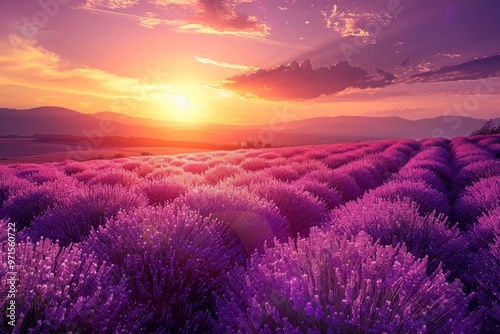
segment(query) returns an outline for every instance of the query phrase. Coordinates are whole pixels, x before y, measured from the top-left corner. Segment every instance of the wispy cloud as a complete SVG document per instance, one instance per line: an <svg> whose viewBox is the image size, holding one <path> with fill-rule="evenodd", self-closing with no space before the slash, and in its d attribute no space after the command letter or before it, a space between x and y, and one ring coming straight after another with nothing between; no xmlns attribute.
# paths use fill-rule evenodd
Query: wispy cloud
<svg viewBox="0 0 500 334"><path fill-rule="evenodd" d="M138 79L118 75L98 69L85 67L73 67L60 56L41 47L33 40L24 39L15 36L17 48L11 48L6 40L0 40L0 84L17 86L51 91L72 93L110 99L114 99L135 89L139 86L144 90L145 99L156 94L159 89L164 91L168 88L160 83L148 86L141 85Z"/></svg>
<svg viewBox="0 0 500 334"><path fill-rule="evenodd" d="M88 0L82 4L82 8L95 9L102 8L115 9L128 8L133 7L139 3L139 0Z"/></svg>
<svg viewBox="0 0 500 334"><path fill-rule="evenodd" d="M326 23L326 27L332 29L337 32L343 37L347 37L351 36L358 37L369 37L370 33L364 29L366 23L370 22L375 21L376 18L374 14L370 13L365 13L343 12L339 10L337 5L333 5L332 10L325 10L323 13Z"/></svg>
<svg viewBox="0 0 500 334"><path fill-rule="evenodd" d="M238 70L249 71L259 69L259 68L251 66L242 65L236 64L232 64L215 60L213 59L196 56L195 55L194 59L199 62L204 64L208 64L224 68L236 69Z"/></svg>
<svg viewBox="0 0 500 334"><path fill-rule="evenodd" d="M238 4L252 1L244 0L233 2L222 0L151 0L146 3L139 4L137 0L89 0L78 8L97 12L106 12L110 14L125 15L117 10L135 7L136 12L132 14L128 13L123 17L135 18L142 27L151 28L161 25L175 26L178 32L225 35L264 37L270 34L269 26L254 16L241 13L236 9Z"/></svg>
<svg viewBox="0 0 500 334"><path fill-rule="evenodd" d="M196 33L200 34L223 35L230 35L244 37L264 37L268 35L268 31L266 25L255 29L235 29L231 27L221 27L220 25L217 27L212 26L203 24L191 23L186 23L188 24L181 25L176 28L176 31L182 33Z"/></svg>
<svg viewBox="0 0 500 334"><path fill-rule="evenodd" d="M354 14L344 13L339 12L336 5L334 5L333 8L329 14L325 13L326 25L327 28L331 28L335 31L339 33L343 37L354 36L361 37L365 37L370 36L368 32L360 28L356 27L356 22Z"/></svg>
<svg viewBox="0 0 500 334"><path fill-rule="evenodd" d="M91 8L78 7L75 9L79 9L89 11L98 14L108 15L120 17L134 21L138 22L142 26L146 28L153 28L160 25L171 26L176 27L187 23L182 21L158 18L156 14L149 12L144 13L143 15L139 15L127 13L124 13L107 9Z"/></svg>
<svg viewBox="0 0 500 334"><path fill-rule="evenodd" d="M476 80L484 79L491 76L496 77L500 76L500 55L481 58L451 66L446 66L434 71L429 71L411 76L408 82L449 82L453 81Z"/></svg>

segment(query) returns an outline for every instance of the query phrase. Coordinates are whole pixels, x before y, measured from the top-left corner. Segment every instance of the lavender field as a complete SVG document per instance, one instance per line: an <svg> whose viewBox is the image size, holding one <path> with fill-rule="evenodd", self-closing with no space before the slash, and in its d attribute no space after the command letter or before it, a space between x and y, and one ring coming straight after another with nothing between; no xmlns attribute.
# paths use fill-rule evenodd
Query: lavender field
<svg viewBox="0 0 500 334"><path fill-rule="evenodd" d="M202 153L172 156L152 156L82 162L69 161L47 164L23 164L0 166L0 213L2 253L1 278L16 271L16 321L13 333L500 333L500 135L448 138L443 138ZM7 297L9 284L0 285L0 304L3 320L1 332L10 332ZM8 248L15 248L15 269L9 268ZM7 230L15 225L15 243Z"/></svg>

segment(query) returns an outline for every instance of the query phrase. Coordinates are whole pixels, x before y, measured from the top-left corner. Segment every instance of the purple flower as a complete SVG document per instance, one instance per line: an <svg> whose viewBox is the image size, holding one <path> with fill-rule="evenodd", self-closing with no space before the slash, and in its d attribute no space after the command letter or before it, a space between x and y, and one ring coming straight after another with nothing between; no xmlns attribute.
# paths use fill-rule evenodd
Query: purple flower
<svg viewBox="0 0 500 334"><path fill-rule="evenodd" d="M153 206L158 205L164 205L174 200L184 194L187 190L186 186L166 178L167 179L157 179L150 181L144 181L140 183L137 187L138 192L144 195L148 199L149 205Z"/></svg>
<svg viewBox="0 0 500 334"><path fill-rule="evenodd" d="M252 172L248 171L244 171L235 175L224 179L220 184L226 184L230 186L237 187L247 187L254 183L257 184L264 183L268 181L270 177L266 171L260 170L261 171Z"/></svg>
<svg viewBox="0 0 500 334"><path fill-rule="evenodd" d="M453 217L454 221L458 222L460 228L464 230L468 229L477 222L477 219L488 211L500 206L500 176L496 176L479 181L468 187L462 192L459 195L453 209Z"/></svg>
<svg viewBox="0 0 500 334"><path fill-rule="evenodd" d="M265 159L260 158L256 158L248 159L244 160L241 164L241 168L247 171L258 171L272 166L271 162Z"/></svg>
<svg viewBox="0 0 500 334"><path fill-rule="evenodd" d="M83 254L79 248L75 247L63 249L47 240L42 240L35 244L28 242L18 244L16 248L16 318L14 333L55 333L86 332L90 329L98 333L115 332L123 331L126 327L131 328L149 317L135 310L142 306L131 303L126 304L121 301L128 298L123 283L116 281L111 274L112 267L98 264L93 254ZM0 309L3 314L7 314L7 303L9 299L5 298L8 288L4 281L0 288ZM5 332L12 329L5 320L0 327L0 331ZM2 242L3 251L6 244Z"/></svg>
<svg viewBox="0 0 500 334"><path fill-rule="evenodd" d="M264 184L254 184L250 185L249 189L259 196L275 204L281 215L288 220L290 236L295 237L299 234L302 236L307 236L311 227L317 226L321 226L327 221L327 210L326 205L309 193L296 186L276 181L269 181Z"/></svg>
<svg viewBox="0 0 500 334"><path fill-rule="evenodd" d="M471 304L476 306L480 310L482 317L482 324L481 333L497 333L500 329L500 241L500 237L497 235L494 241L488 249L480 249L477 254L470 254L470 261L469 274L473 282L474 286L475 297Z"/></svg>
<svg viewBox="0 0 500 334"><path fill-rule="evenodd" d="M209 165L203 162L193 162L191 163L187 163L182 166L182 169L187 172L189 173L198 174L202 174L209 169Z"/></svg>
<svg viewBox="0 0 500 334"><path fill-rule="evenodd" d="M232 232L232 238L240 243L244 248L247 255L251 255L256 249L262 249L266 241L271 245L275 238L283 241L287 239L289 226L287 222L282 216L276 206L243 188L236 188L229 186L220 186L218 187L202 187L194 189L187 193L182 197L174 202L179 206L187 206L204 217L209 217L228 227Z"/></svg>
<svg viewBox="0 0 500 334"><path fill-rule="evenodd" d="M126 281L126 288L130 293L129 300L124 302L148 305L140 310L146 315L151 312L152 316L139 326L149 333L160 332L176 332L187 333L208 331L214 312L214 294L220 292L227 279L227 272L240 256L239 249L236 241L230 238L231 234L228 226L212 221L184 208L180 209L173 206L162 208L140 208L128 214L119 214L115 220L109 221L107 225L94 232L85 247L99 256L100 260L113 265L114 275Z"/></svg>
<svg viewBox="0 0 500 334"><path fill-rule="evenodd" d="M444 163L442 163L433 159L419 159L417 156L407 163L403 168L417 168L426 169L432 171L438 175L445 184L450 182L453 178L453 173L449 166Z"/></svg>
<svg viewBox="0 0 500 334"><path fill-rule="evenodd" d="M32 187L29 181L22 179L20 179L10 174L0 174L0 209L8 199L15 195L20 193L24 189Z"/></svg>
<svg viewBox="0 0 500 334"><path fill-rule="evenodd" d="M293 166L288 165L286 166L274 166L264 170L264 171L270 175L270 177L275 179L279 181L288 182L292 182L298 180L301 176L294 170Z"/></svg>
<svg viewBox="0 0 500 334"><path fill-rule="evenodd" d="M211 168L211 169L207 170L204 174L205 179L209 184L214 185L227 178L233 176L241 171L239 167L223 163Z"/></svg>
<svg viewBox="0 0 500 334"><path fill-rule="evenodd" d="M85 189L81 189L68 197L67 202L63 205L58 205L35 220L28 235L35 240L39 240L42 237L48 238L54 241L58 240L61 246L66 246L72 243L77 243L88 237L91 231L106 223L106 220L115 217L121 210L128 211L146 205L146 200L141 196L135 194L119 186L107 186L98 185Z"/></svg>
<svg viewBox="0 0 500 334"><path fill-rule="evenodd" d="M295 185L321 200L326 206L328 210L334 209L344 203L344 202L339 192L327 186L326 184L312 181L304 180L299 180Z"/></svg>
<svg viewBox="0 0 500 334"><path fill-rule="evenodd" d="M442 214L449 215L450 211L450 206L445 195L444 195L422 181L413 182L415 181L406 180L400 182L392 181L370 191L365 197L373 199L377 198L381 198L393 201L408 199L418 204L419 210L423 215L435 211Z"/></svg>
<svg viewBox="0 0 500 334"><path fill-rule="evenodd" d="M346 333L367 332L371 333L394 332L416 333L420 332L441 333L476 333L468 317L467 303L468 299L462 292L458 281L449 284L440 269L426 276L426 260L417 260L402 247L372 245L369 237L363 233L349 238L329 232L312 231L308 239L300 239L268 249L262 256L254 255L247 271L237 267L231 272L227 289L217 303L221 332L235 333L239 332L266 333Z"/></svg>
<svg viewBox="0 0 500 334"><path fill-rule="evenodd" d="M163 167L155 168L152 172L145 175L145 178L148 180L162 179L168 177L170 177L176 175L181 175L185 172L180 167L168 166L167 167Z"/></svg>
<svg viewBox="0 0 500 334"><path fill-rule="evenodd" d="M331 188L336 189L341 195L344 201L352 200L362 195L363 192L355 181L351 176L344 173L340 173L336 171L326 170L318 170L310 173L304 176L303 179L327 184Z"/></svg>
<svg viewBox="0 0 500 334"><path fill-rule="evenodd" d="M487 161L476 161L469 164L459 171L454 181L457 189L463 190L464 188L484 179L496 176L500 176L500 161L496 160L489 160Z"/></svg>
<svg viewBox="0 0 500 334"><path fill-rule="evenodd" d="M19 191L16 195L12 196L5 202L1 213L4 218L9 218L17 224L18 231L19 230L30 227L33 220L58 204L66 202L66 197L71 191L75 187L75 183L55 182L48 182L39 186L31 185Z"/></svg>
<svg viewBox="0 0 500 334"><path fill-rule="evenodd" d="M100 184L105 185L111 185L109 186L120 185L129 188L139 182L139 178L135 173L127 171L120 169L114 168L114 169L103 171L105 172L99 172L91 181L87 182L90 185Z"/></svg>
<svg viewBox="0 0 500 334"><path fill-rule="evenodd" d="M363 192L367 190L375 188L380 185L381 185L383 181L383 177L378 173L376 169L371 166L365 161L360 160L345 165L336 169L334 172L348 175L352 177L359 186Z"/></svg>
<svg viewBox="0 0 500 334"><path fill-rule="evenodd" d="M500 205L495 208L490 210L478 219L478 223L473 226L469 236L471 240L471 250L476 253L480 249L486 249L494 242L497 237L500 237Z"/></svg>
<svg viewBox="0 0 500 334"><path fill-rule="evenodd" d="M418 167L417 168L404 166L397 174L392 174L391 180L397 182L407 181L416 182L422 181L436 190L441 193L447 193L447 189L441 178L432 170Z"/></svg>
<svg viewBox="0 0 500 334"><path fill-rule="evenodd" d="M87 169L87 165L83 163L75 162L69 162L63 166L62 169L66 174L71 176L72 175L80 173L86 170Z"/></svg>
<svg viewBox="0 0 500 334"><path fill-rule="evenodd" d="M408 200L397 200L393 202L379 198L369 196L347 204L331 212L331 229L335 234L353 236L363 231L365 232L382 245L392 245L405 244L408 251L416 257L421 258L428 257L428 274L432 273L442 262L445 271L452 271L454 278L460 270L462 264L456 255L462 251L464 242L456 228L448 228L446 218L436 214L420 215L417 204Z"/></svg>

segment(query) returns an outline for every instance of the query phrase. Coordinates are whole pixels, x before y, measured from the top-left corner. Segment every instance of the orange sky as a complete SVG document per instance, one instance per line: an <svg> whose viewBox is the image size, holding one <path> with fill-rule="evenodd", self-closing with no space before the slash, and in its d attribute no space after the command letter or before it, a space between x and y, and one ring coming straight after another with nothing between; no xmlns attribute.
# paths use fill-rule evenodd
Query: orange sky
<svg viewBox="0 0 500 334"><path fill-rule="evenodd" d="M498 117L500 61L497 57L499 34L492 19L500 9L497 1L483 0L471 4L423 1L418 4L406 0L374 1L367 5L339 0L335 5L322 1L292 1L100 0L72 1L66 0L20 1L8 0L0 3L0 107L27 108L45 105L61 106L87 113L114 111L132 116L189 122L208 122L246 124L269 123L278 118L296 119L320 116L352 115L397 116L414 119L450 114L483 118ZM430 33L437 37L433 40L427 38ZM433 6L432 17L429 13L428 6ZM443 66L455 66L450 72ZM470 17L482 18L474 22Z"/></svg>

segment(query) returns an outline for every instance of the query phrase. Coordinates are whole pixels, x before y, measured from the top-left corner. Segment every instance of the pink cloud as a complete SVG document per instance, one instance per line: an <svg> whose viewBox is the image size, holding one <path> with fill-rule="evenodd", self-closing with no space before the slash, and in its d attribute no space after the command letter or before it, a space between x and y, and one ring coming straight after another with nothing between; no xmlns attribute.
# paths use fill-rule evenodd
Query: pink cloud
<svg viewBox="0 0 500 334"><path fill-rule="evenodd" d="M377 70L377 75L371 75L363 69L352 66L346 62L339 62L329 67L312 68L311 60L307 59L300 64L295 61L287 65L281 65L269 70L261 69L248 74L237 75L229 78L221 83L220 87L231 90L241 95L251 97L258 97L269 100L283 100L312 99L324 95L332 95L348 89L358 89L377 88L391 85L397 77L382 70Z"/></svg>

